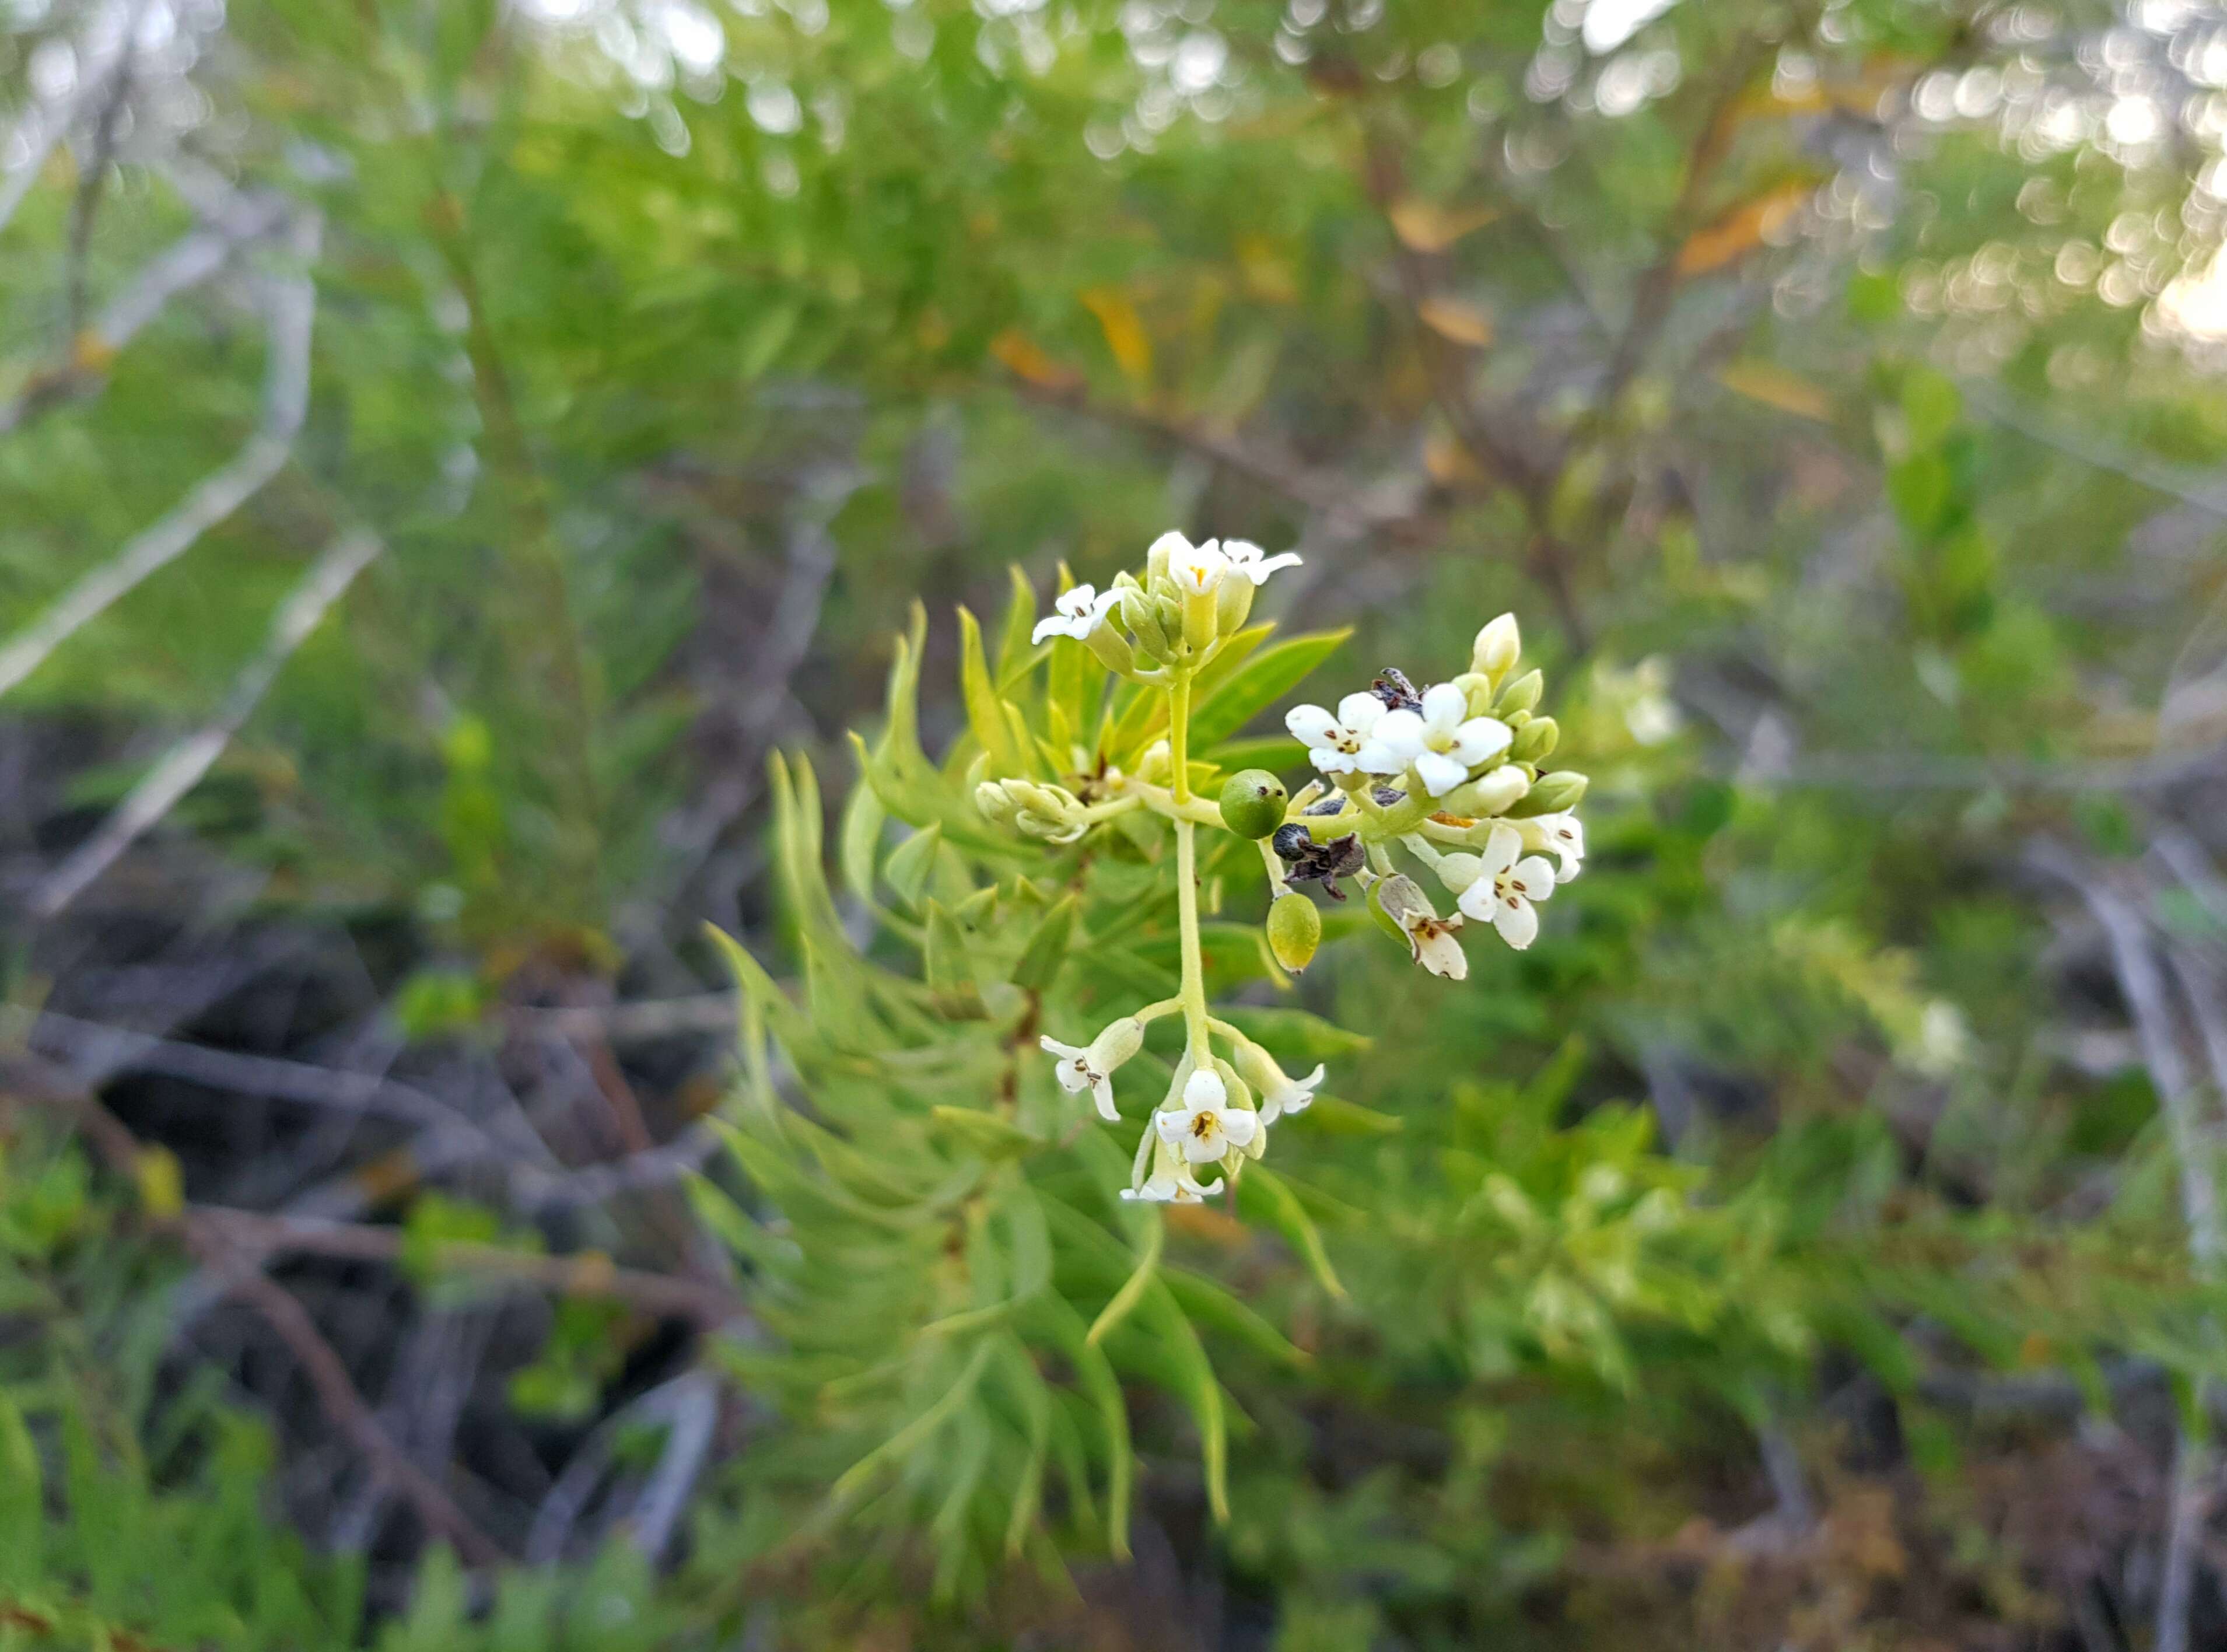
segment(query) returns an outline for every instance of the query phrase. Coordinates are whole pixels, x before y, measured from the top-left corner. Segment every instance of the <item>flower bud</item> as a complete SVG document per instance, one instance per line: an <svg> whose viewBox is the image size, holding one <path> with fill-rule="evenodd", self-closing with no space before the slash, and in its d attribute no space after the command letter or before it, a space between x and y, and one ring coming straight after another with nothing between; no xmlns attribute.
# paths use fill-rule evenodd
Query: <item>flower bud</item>
<svg viewBox="0 0 2227 1652"><path fill-rule="evenodd" d="M1085 645L1103 666L1114 674L1126 677L1133 673L1135 664L1133 654L1129 644L1110 624L1101 623L1083 639Z"/></svg>
<svg viewBox="0 0 2227 1652"><path fill-rule="evenodd" d="M1296 891L1287 891L1272 903L1265 926L1270 950L1281 967L1296 973L1304 970L1313 958L1320 942L1323 927L1319 913L1311 898Z"/></svg>
<svg viewBox="0 0 2227 1652"><path fill-rule="evenodd" d="M1462 673L1452 679L1453 686L1462 691L1465 697L1467 705L1467 716L1473 718L1490 714L1494 691L1492 679L1489 677L1474 672Z"/></svg>
<svg viewBox="0 0 2227 1652"><path fill-rule="evenodd" d="M1167 784L1172 777L1172 761L1169 741L1164 738L1154 743L1139 758L1137 777L1139 781L1152 784Z"/></svg>
<svg viewBox="0 0 2227 1652"><path fill-rule="evenodd" d="M1512 711L1528 711L1535 707L1543 694L1543 674L1535 669L1509 682L1500 691L1494 705L1494 713L1504 718Z"/></svg>
<svg viewBox="0 0 2227 1652"><path fill-rule="evenodd" d="M1443 856L1435 869L1441 882L1450 891L1458 895L1465 891L1483 875L1484 861L1479 855L1461 852Z"/></svg>
<svg viewBox="0 0 2227 1652"><path fill-rule="evenodd" d="M1477 635L1473 646L1471 670L1497 680L1511 669L1521 655L1520 628L1513 613L1504 613L1487 623Z"/></svg>
<svg viewBox="0 0 2227 1652"><path fill-rule="evenodd" d="M1123 621L1136 641L1136 647L1154 660L1167 659L1170 652L1168 637L1160 622L1157 604L1145 592L1131 588L1122 589L1119 604Z"/></svg>
<svg viewBox="0 0 2227 1652"><path fill-rule="evenodd" d="M1133 1016L1115 1020L1101 1031L1088 1048L1088 1058L1091 1068L1098 1073L1109 1075L1139 1052L1142 1046L1145 1031L1143 1024Z"/></svg>
<svg viewBox="0 0 2227 1652"><path fill-rule="evenodd" d="M1506 762L1450 793L1441 802L1443 810L1457 816L1473 819L1499 816L1526 794L1531 782L1528 775L1521 766Z"/></svg>
<svg viewBox="0 0 2227 1652"><path fill-rule="evenodd" d="M1010 826L1015 817L1018 808L1000 782L985 781L975 788L974 797L979 811L995 824Z"/></svg>
<svg viewBox="0 0 2227 1652"><path fill-rule="evenodd" d="M1228 636L1242 628L1249 614L1256 589L1252 579L1241 574L1224 578L1216 596L1216 627L1220 635Z"/></svg>
<svg viewBox="0 0 2227 1652"><path fill-rule="evenodd" d="M1541 716L1531 719L1518 729L1509 753L1516 760L1535 762L1551 754L1559 741L1559 726L1553 717Z"/></svg>
<svg viewBox="0 0 2227 1652"><path fill-rule="evenodd" d="M1588 776L1573 771L1557 771L1541 776L1527 794L1508 812L1514 818L1528 818L1542 814L1560 813L1575 807L1584 795L1589 784Z"/></svg>
<svg viewBox="0 0 2227 1652"><path fill-rule="evenodd" d="M1220 809L1224 825L1237 836L1254 839L1266 838L1284 824L1288 801L1286 788L1279 778L1267 770L1255 769L1241 771L1230 776L1221 791Z"/></svg>

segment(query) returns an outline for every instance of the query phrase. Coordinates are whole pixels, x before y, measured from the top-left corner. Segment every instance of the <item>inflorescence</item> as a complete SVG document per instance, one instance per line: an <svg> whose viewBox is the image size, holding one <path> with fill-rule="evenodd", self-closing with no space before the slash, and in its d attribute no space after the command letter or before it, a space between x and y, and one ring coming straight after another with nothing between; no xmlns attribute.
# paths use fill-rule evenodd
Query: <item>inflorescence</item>
<svg viewBox="0 0 2227 1652"><path fill-rule="evenodd" d="M1538 670L1517 674L1522 643L1516 617L1503 614L1477 632L1466 672L1420 689L1394 668L1330 708L1302 704L1285 718L1318 773L1295 794L1263 769L1219 777L1219 804L1198 795L1190 749L1192 689L1199 673L1246 622L1255 592L1273 574L1301 560L1239 541L1192 543L1171 532L1151 545L1143 578L1124 571L1104 592L1082 584L1062 593L1032 640L1073 639L1115 675L1166 693L1169 737L1126 775L1078 749L1070 786L980 773L974 797L984 815L1015 832L1056 845L1073 844L1101 822L1140 809L1170 819L1175 831L1182 967L1179 995L1122 1016L1082 1045L1043 1038L1063 1089L1090 1096L1102 1119L1119 1123L1113 1075L1141 1049L1150 1021L1178 1013L1185 1022L1185 1050L1138 1145L1126 1200L1195 1203L1264 1155L1271 1126L1312 1103L1324 1068L1295 1080L1241 1030L1209 1012L1199 942L1196 831L1203 826L1258 841L1272 897L1266 938L1285 968L1304 969L1322 934L1318 909L1294 884L1317 883L1329 899L1345 900L1339 878L1356 883L1373 914L1431 974L1461 980L1468 972L1459 934L1466 925L1489 925L1510 947L1528 947L1538 932L1537 906L1582 869L1586 837L1575 812L1587 780L1574 771L1541 772L1560 732L1554 718L1536 713L1545 685ZM1452 901L1442 917L1425 885L1434 879Z"/></svg>

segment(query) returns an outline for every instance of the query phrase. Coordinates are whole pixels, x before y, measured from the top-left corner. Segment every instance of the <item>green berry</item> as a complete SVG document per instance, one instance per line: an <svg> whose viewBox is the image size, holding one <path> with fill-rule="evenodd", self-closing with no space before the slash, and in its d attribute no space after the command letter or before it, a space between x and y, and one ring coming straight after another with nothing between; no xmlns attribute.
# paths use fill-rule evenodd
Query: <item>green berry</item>
<svg viewBox="0 0 2227 1652"><path fill-rule="evenodd" d="M1289 890L1272 903L1265 927L1271 951L1282 966L1295 973L1304 970L1317 951L1322 934L1322 922L1316 906L1305 895Z"/></svg>
<svg viewBox="0 0 2227 1652"><path fill-rule="evenodd" d="M1236 772L1225 782L1219 799L1222 819L1229 830L1241 837L1255 839L1269 837L1285 820L1289 795L1282 781L1273 773L1256 769Z"/></svg>

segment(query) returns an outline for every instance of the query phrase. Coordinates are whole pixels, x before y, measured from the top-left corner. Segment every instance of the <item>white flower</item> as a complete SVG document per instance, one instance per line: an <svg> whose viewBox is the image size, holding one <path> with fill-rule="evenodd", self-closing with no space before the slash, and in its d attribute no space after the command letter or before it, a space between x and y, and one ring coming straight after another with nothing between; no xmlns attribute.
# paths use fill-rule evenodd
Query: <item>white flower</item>
<svg viewBox="0 0 2227 1652"><path fill-rule="evenodd" d="M1266 556L1261 548L1248 541L1233 540L1222 543L1221 548L1233 572L1244 575L1256 589L1264 584L1272 574L1285 567L1300 565L1303 558L1295 552L1282 553L1272 558Z"/></svg>
<svg viewBox="0 0 2227 1652"><path fill-rule="evenodd" d="M1560 863L1555 877L1556 883L1567 883L1579 874L1586 852L1582 823L1574 813L1567 811L1539 816L1515 822L1525 849L1557 854Z"/></svg>
<svg viewBox="0 0 2227 1652"><path fill-rule="evenodd" d="M1111 1084L1111 1074L1141 1049L1144 1025L1133 1017L1116 1020L1099 1033L1088 1047L1076 1047L1044 1036L1039 1040L1042 1049L1056 1057L1056 1075L1062 1088L1070 1094L1089 1093L1101 1116L1108 1122L1119 1121Z"/></svg>
<svg viewBox="0 0 2227 1652"><path fill-rule="evenodd" d="M1467 696L1452 684L1439 684L1424 692L1421 713L1404 709L1389 711L1377 720L1358 758L1360 768L1372 774L1395 775L1412 765L1432 798L1441 796L1466 780L1471 769L1506 750L1514 732L1496 718L1467 716Z"/></svg>
<svg viewBox="0 0 2227 1652"><path fill-rule="evenodd" d="M1193 546L1181 533L1170 533L1156 542L1152 551L1166 550L1169 576L1182 594L1190 596L1205 596L1216 592L1230 568L1230 559L1214 539Z"/></svg>
<svg viewBox="0 0 2227 1652"><path fill-rule="evenodd" d="M1165 1141L1148 1131L1145 1139L1152 1144L1152 1174L1144 1176L1141 1151L1135 1182L1119 1195L1124 1201L1165 1203L1195 1204L1222 1190L1222 1181L1201 1184L1189 1164Z"/></svg>
<svg viewBox="0 0 2227 1652"><path fill-rule="evenodd" d="M1279 1118L1305 1111L1314 1100L1314 1093L1324 1080L1326 1069L1320 1063L1303 1079L1292 1079L1264 1049L1248 1040L1238 1043L1233 1060L1241 1077L1260 1094L1260 1120L1264 1126L1274 1123Z"/></svg>
<svg viewBox="0 0 2227 1652"><path fill-rule="evenodd" d="M1541 856L1521 857L1524 840L1516 827L1503 826L1495 827L1480 858L1480 874L1462 895L1459 904L1462 912L1481 922L1490 921L1509 947L1523 950L1535 940L1539 925L1534 903L1549 898L1556 887L1554 869Z"/></svg>
<svg viewBox="0 0 2227 1652"><path fill-rule="evenodd" d="M1373 729L1387 715L1384 703L1371 692L1350 694L1339 702L1336 716L1319 705L1307 705L1294 707L1286 718L1287 730L1310 749L1311 760L1320 772L1333 775L1356 772L1359 756Z"/></svg>
<svg viewBox="0 0 2227 1652"><path fill-rule="evenodd" d="M1153 1119L1160 1139L1192 1164L1208 1164L1222 1160L1234 1148L1241 1150L1253 1141L1261 1122L1254 1112L1227 1107L1227 1088L1218 1074L1203 1068L1192 1074L1184 1087L1180 1108L1160 1111Z"/></svg>
<svg viewBox="0 0 2227 1652"><path fill-rule="evenodd" d="M1404 874L1395 874L1378 885L1376 896L1385 912L1397 922L1409 941L1413 959L1432 974L1456 980L1466 979L1467 959L1457 937L1464 921L1458 915L1442 920L1419 884Z"/></svg>
<svg viewBox="0 0 2227 1652"><path fill-rule="evenodd" d="M1054 635L1084 641L1102 623L1107 614L1119 601L1119 590L1110 590L1101 594L1086 583L1061 594L1055 599L1056 614L1037 621L1031 635L1031 644L1040 644Z"/></svg>

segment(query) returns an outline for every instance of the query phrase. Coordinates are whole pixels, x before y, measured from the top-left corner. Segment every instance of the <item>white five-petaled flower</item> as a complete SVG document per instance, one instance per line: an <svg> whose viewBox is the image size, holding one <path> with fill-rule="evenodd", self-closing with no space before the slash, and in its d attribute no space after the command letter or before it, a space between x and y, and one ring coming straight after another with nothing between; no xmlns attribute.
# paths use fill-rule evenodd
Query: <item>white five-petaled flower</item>
<svg viewBox="0 0 2227 1652"><path fill-rule="evenodd" d="M1221 543L1221 549L1227 559L1232 572L1244 576L1257 588L1265 584L1270 576L1285 567L1300 565L1303 559L1297 552L1285 552L1270 558L1257 545L1247 541L1233 540Z"/></svg>
<svg viewBox="0 0 2227 1652"><path fill-rule="evenodd" d="M1412 958L1430 973L1454 980L1466 979L1468 960L1457 936L1464 921L1458 914L1441 920L1422 888L1406 874L1395 874L1378 884L1375 896L1386 914L1393 918L1410 942Z"/></svg>
<svg viewBox="0 0 2227 1652"><path fill-rule="evenodd" d="M1490 921L1510 947L1526 949L1536 936L1539 922L1534 903L1551 897L1555 887L1554 870L1541 856L1522 857L1523 836L1513 826L1496 826L1481 854L1480 874L1462 894L1459 903L1461 912L1480 922Z"/></svg>
<svg viewBox="0 0 2227 1652"><path fill-rule="evenodd" d="M1038 620L1032 633L1031 644L1040 644L1053 636L1064 636L1078 641L1087 640L1103 622L1107 614L1119 601L1119 590L1110 590L1101 594L1086 583L1062 593L1055 599L1056 614Z"/></svg>
<svg viewBox="0 0 2227 1652"><path fill-rule="evenodd" d="M1387 714L1383 701L1372 692L1363 692L1348 695L1339 701L1336 715L1318 705L1305 705L1292 708L1286 716L1286 729L1309 748L1311 762L1320 772L1332 775L1353 773L1359 769L1359 757L1373 730Z"/></svg>
<svg viewBox="0 0 2227 1652"><path fill-rule="evenodd" d="M1101 1116L1108 1122L1119 1121L1111 1084L1111 1074L1137 1052L1143 1042L1143 1024L1133 1016L1117 1020L1101 1031L1087 1048L1070 1045L1045 1036L1039 1040L1042 1049L1057 1058L1055 1072L1061 1087L1070 1094L1089 1093Z"/></svg>
<svg viewBox="0 0 2227 1652"><path fill-rule="evenodd" d="M1216 592L1230 569L1231 560L1216 539L1194 545L1181 533L1171 533L1155 543L1154 551L1166 547L1168 574L1180 592L1187 596L1203 596Z"/></svg>
<svg viewBox="0 0 2227 1652"><path fill-rule="evenodd" d="M1466 780L1471 769L1507 749L1514 731L1503 721L1490 717L1467 717L1467 695L1452 684L1439 684L1424 692L1420 713L1405 708L1387 712L1376 721L1358 757L1360 768L1372 774L1396 775L1412 764L1431 797L1441 796Z"/></svg>
<svg viewBox="0 0 2227 1652"><path fill-rule="evenodd" d="M1580 872L1586 849L1582 823L1574 813L1566 811L1516 821L1524 848L1558 855L1560 864L1554 880L1559 884L1568 883Z"/></svg>
<svg viewBox="0 0 2227 1652"><path fill-rule="evenodd" d="M1243 1149L1252 1142L1261 1124L1254 1112L1227 1106L1227 1087L1217 1073L1203 1069L1193 1073L1184 1086L1181 1107L1158 1112L1153 1121L1160 1138L1190 1164L1207 1164L1222 1160L1233 1149Z"/></svg>

